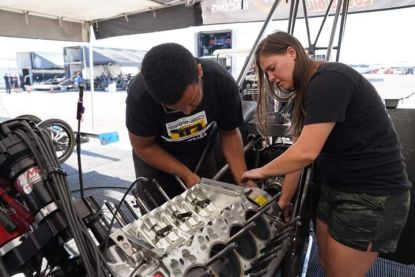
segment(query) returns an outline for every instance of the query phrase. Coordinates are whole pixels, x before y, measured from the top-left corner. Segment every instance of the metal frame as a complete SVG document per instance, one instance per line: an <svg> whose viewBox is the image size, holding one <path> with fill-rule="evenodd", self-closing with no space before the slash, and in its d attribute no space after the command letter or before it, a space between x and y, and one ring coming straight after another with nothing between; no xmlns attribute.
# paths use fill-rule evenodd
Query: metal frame
<svg viewBox="0 0 415 277"><path fill-rule="evenodd" d="M313 58L315 57L315 51L320 50L327 49L326 60L330 60L332 50L337 49L336 57L336 61L339 61L341 47L344 36L344 32L346 24L348 10L349 4L349 0L338 0L336 11L334 15L334 20L331 32L329 44L327 47L316 47L322 30L325 24L334 0L330 0L330 1L325 13L318 32L313 42L312 42L310 33L309 22L309 18L307 14L307 9L305 4L305 0L301 0L303 8L307 34L308 43L308 47L305 47ZM274 13L280 0L275 0L261 29L247 58L237 79L237 84L241 87L249 68L252 63L256 49L271 21ZM289 16L287 32L294 35L295 25L297 19L300 0L295 0L290 2L290 16ZM333 46L334 39L338 30L339 32L337 46ZM336 27L340 16L340 25L339 29Z"/></svg>

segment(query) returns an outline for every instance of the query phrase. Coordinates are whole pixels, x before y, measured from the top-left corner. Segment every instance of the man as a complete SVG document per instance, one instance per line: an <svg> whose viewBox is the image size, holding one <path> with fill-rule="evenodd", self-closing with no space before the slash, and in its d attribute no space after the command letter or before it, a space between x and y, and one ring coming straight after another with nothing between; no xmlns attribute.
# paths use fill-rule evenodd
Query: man
<svg viewBox="0 0 415 277"><path fill-rule="evenodd" d="M145 56L142 63L141 73L134 77L128 87L128 94L126 102L126 122L132 147L136 176L142 176L152 179L156 179L170 197L180 194L183 190L170 174L176 174L185 184L189 188L196 184L200 181L200 176L207 177L213 177L217 170L213 153L209 154L197 175L194 170L209 140L214 124L218 126L224 156L229 164L235 182L240 185L240 178L246 167L241 136L238 128L243 122L240 97L238 92L238 88L232 76L220 65L213 61L195 59L187 49L180 45L172 43L167 43L153 47ZM155 198L157 194L153 185L139 184L139 192L147 202L153 202L148 196ZM154 199L159 205L165 199Z"/></svg>
<svg viewBox="0 0 415 277"><path fill-rule="evenodd" d="M5 74L4 77L5 85L6 89L6 93L9 93L10 95L11 91L11 79L10 75Z"/></svg>
<svg viewBox="0 0 415 277"><path fill-rule="evenodd" d="M83 88L85 83L80 72L77 72L77 76L76 76L74 81L76 85L80 88L81 87Z"/></svg>

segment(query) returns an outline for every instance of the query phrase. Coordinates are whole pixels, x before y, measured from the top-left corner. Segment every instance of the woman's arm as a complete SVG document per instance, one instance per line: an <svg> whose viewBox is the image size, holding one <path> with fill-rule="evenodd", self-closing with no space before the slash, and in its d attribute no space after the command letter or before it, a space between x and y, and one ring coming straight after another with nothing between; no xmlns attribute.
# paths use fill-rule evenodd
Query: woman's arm
<svg viewBox="0 0 415 277"><path fill-rule="evenodd" d="M281 155L262 167L245 172L242 176L242 182L251 179L261 179L293 173L300 170L312 162L318 157L330 133L335 125L335 122L331 122L327 123L321 123L305 125L297 141Z"/></svg>

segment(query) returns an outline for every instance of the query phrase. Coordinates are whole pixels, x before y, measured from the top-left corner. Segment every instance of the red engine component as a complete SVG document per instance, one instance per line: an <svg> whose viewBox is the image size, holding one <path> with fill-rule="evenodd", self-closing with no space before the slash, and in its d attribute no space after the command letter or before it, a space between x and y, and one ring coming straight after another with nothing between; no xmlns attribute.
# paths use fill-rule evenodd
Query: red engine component
<svg viewBox="0 0 415 277"><path fill-rule="evenodd" d="M0 247L12 240L22 235L30 230L30 225L33 221L31 214L19 202L14 199L9 195L0 187L0 199L9 207L0 208Z"/></svg>
<svg viewBox="0 0 415 277"><path fill-rule="evenodd" d="M3 209L0 213L4 213L2 214L9 220L10 224L5 226L4 224L0 224L0 247L1 247L8 242L24 234L30 230L30 225L25 221L12 209Z"/></svg>

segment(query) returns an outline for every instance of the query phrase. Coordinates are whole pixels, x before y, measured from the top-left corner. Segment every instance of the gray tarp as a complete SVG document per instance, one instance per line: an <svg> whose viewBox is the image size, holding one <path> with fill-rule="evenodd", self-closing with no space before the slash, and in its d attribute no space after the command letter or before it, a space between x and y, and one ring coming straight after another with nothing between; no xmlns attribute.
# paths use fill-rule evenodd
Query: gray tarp
<svg viewBox="0 0 415 277"><path fill-rule="evenodd" d="M69 41L88 41L88 23L80 23L49 18L14 12L6 11L0 9L0 36L23 38Z"/></svg>
<svg viewBox="0 0 415 277"><path fill-rule="evenodd" d="M94 30L96 39L100 39L117 36L151 32L169 30L201 25L203 24L200 3L193 6L187 7L183 5L170 7L147 12L130 15L126 18L122 17L101 21L94 24Z"/></svg>

